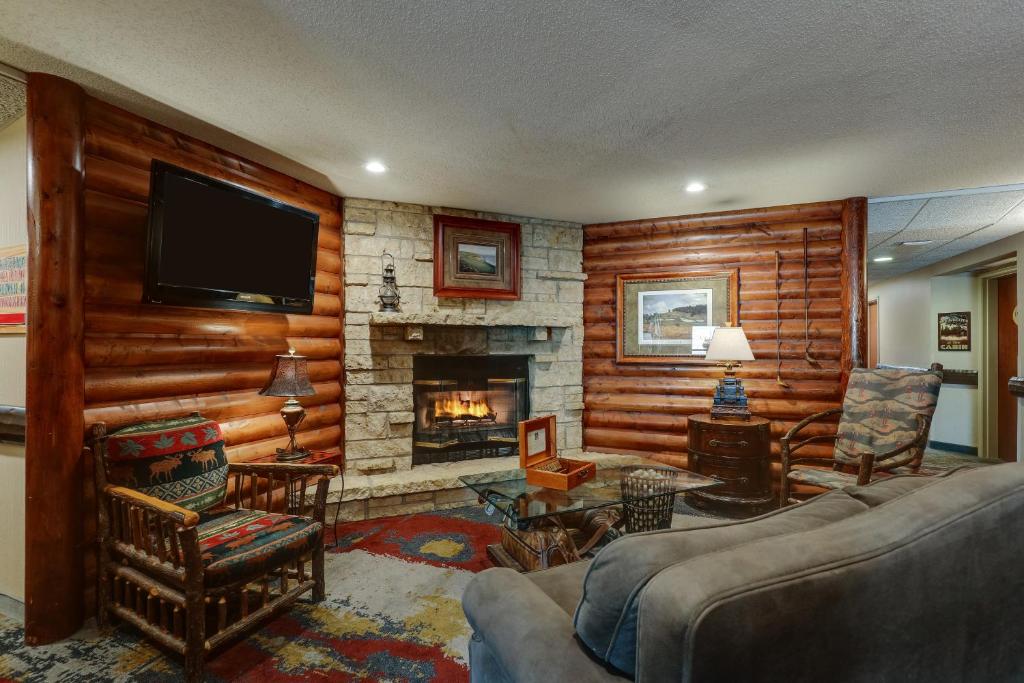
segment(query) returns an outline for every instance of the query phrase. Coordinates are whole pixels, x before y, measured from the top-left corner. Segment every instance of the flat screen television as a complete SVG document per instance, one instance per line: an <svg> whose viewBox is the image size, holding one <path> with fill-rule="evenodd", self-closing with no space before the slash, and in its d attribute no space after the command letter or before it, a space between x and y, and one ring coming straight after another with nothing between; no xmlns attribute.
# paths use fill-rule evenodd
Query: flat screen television
<svg viewBox="0 0 1024 683"><path fill-rule="evenodd" d="M319 215L226 183L155 160L152 165L145 278L143 297L149 303L308 314L312 312L315 278Z"/></svg>

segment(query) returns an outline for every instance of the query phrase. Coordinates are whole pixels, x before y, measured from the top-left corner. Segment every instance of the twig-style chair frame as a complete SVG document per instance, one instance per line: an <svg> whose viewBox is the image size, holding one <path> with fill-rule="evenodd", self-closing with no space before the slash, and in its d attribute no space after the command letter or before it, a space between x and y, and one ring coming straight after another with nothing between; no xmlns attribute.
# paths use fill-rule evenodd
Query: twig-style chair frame
<svg viewBox="0 0 1024 683"><path fill-rule="evenodd" d="M822 465L824 461L819 457L794 457L795 452L810 444L831 442L833 446L832 469L836 472L857 468L856 481L851 480L848 484L865 485L877 472L886 472L902 467L908 467L915 473L922 463L931 425L931 414L915 414L916 430L912 438L884 452L876 452L867 450L845 453L834 447L840 434L816 435L795 441L799 433L809 425L843 413L844 407L837 407L814 414L800 421L781 438L781 479L780 502L782 506L801 501L791 496L791 484L789 475L795 465L807 464ZM879 365L878 369L926 371L916 368L901 368ZM941 373L943 366L939 363L932 363L928 371Z"/></svg>
<svg viewBox="0 0 1024 683"><path fill-rule="evenodd" d="M228 478L234 489L218 509L282 512L289 498L304 504L309 485L315 482L314 502L309 517L320 524L319 536L311 552L291 558L259 575L216 586L207 586L199 539L200 514L123 486L108 485L104 464L107 428L102 422L91 426L91 445L96 466L99 550L98 621L104 627L111 616L127 621L162 646L184 657L187 681L201 681L208 655L218 648L290 607L301 595L311 591L313 603L325 599L323 530L329 482L339 471L338 466L273 463L248 464L228 463Z"/></svg>

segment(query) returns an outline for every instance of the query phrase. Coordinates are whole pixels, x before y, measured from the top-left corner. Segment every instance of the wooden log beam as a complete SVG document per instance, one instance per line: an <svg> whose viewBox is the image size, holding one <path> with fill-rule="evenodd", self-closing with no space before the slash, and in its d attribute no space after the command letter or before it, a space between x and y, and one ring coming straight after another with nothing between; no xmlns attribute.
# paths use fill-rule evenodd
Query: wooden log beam
<svg viewBox="0 0 1024 683"><path fill-rule="evenodd" d="M70 636L82 625L83 613L81 510L84 381L83 342L83 264L84 242L82 196L84 164L84 93L79 86L56 76L34 73L28 76L28 181L29 287L27 349L25 640L28 645L42 645Z"/></svg>
<svg viewBox="0 0 1024 683"><path fill-rule="evenodd" d="M843 353L842 362L844 374L843 385L845 387L849 372L852 368L865 367L867 347L867 310L866 261L867 201L865 197L847 199L844 203L842 215L843 231L843 268L841 276L842 288L843 308L847 313L848 324L844 329L842 344Z"/></svg>

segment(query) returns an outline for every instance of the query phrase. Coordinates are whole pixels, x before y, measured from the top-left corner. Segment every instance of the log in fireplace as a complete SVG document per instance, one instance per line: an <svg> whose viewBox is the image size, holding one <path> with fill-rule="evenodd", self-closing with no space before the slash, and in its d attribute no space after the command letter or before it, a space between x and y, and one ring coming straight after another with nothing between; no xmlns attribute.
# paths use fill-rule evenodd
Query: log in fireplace
<svg viewBox="0 0 1024 683"><path fill-rule="evenodd" d="M529 416L529 357L520 355L452 356L429 355L413 357L414 395L413 465L425 464L514 455L518 453L517 425Z"/></svg>

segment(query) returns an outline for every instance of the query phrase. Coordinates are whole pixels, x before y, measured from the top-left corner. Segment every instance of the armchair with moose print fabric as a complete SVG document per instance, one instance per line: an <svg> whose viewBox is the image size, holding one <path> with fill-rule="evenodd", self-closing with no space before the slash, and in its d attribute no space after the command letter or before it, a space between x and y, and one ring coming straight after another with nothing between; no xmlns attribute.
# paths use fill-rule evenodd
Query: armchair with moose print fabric
<svg viewBox="0 0 1024 683"><path fill-rule="evenodd" d="M99 498L99 621L103 625L111 615L132 624L160 643L184 656L187 680L201 681L206 658L211 651L286 608L307 591L315 603L324 599L324 521L328 481L339 473L336 465L228 463L220 425L195 413L189 417L136 424L108 434L103 423L91 427ZM310 515L286 514L286 500L305 501L310 486L316 486Z"/></svg>

